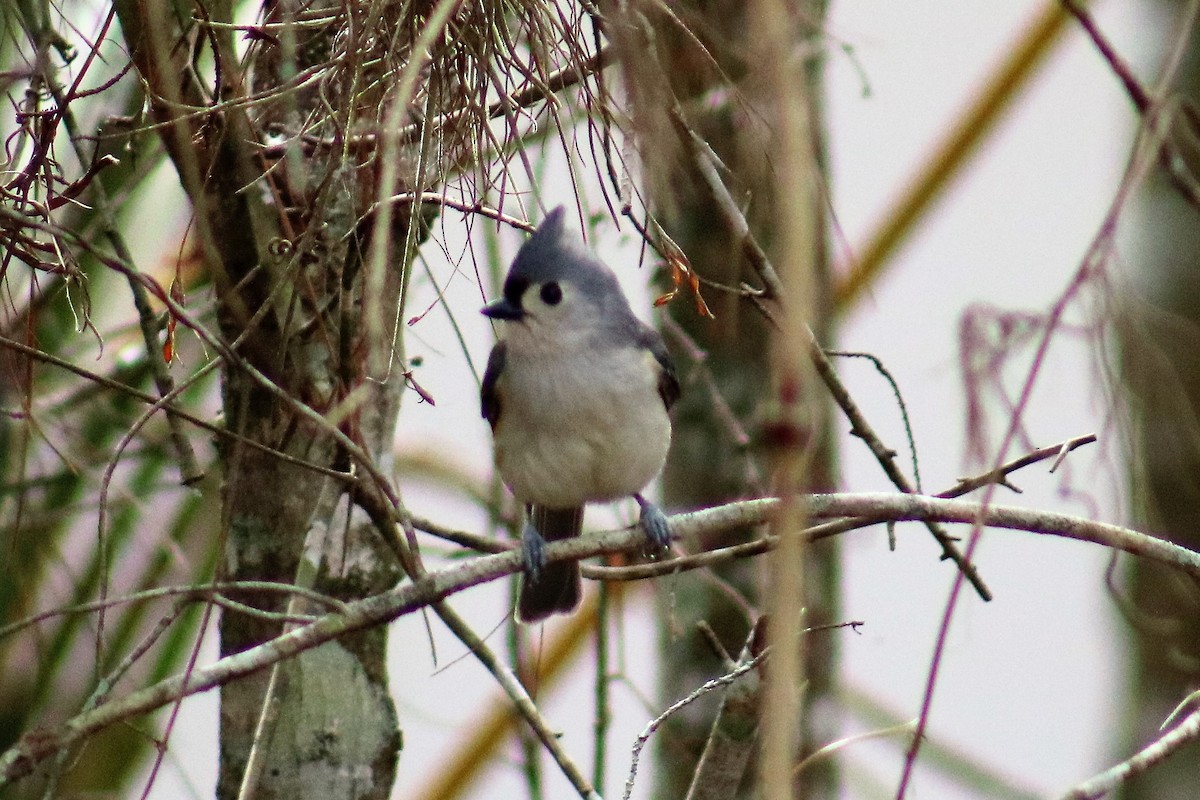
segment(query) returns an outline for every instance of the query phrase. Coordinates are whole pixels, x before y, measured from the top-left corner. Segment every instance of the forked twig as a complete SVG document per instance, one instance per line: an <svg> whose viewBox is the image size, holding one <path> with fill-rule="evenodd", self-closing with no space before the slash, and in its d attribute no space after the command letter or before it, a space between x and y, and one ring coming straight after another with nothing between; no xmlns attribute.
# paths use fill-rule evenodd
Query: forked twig
<svg viewBox="0 0 1200 800"><path fill-rule="evenodd" d="M645 745L657 730L669 717L706 694L733 683L737 678L755 668L768 657L771 648L767 647L755 656L741 663L730 672L708 681L669 707L646 726L636 739L632 749L630 770L622 800L629 800L634 785L642 751Z"/></svg>

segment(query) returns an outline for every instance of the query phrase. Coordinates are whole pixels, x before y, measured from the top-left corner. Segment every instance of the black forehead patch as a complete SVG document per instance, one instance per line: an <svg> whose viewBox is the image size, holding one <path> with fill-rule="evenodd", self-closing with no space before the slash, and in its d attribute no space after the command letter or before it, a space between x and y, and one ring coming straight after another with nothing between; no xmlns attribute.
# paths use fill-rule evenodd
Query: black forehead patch
<svg viewBox="0 0 1200 800"><path fill-rule="evenodd" d="M511 274L505 280L503 290L504 298L515 307L520 308L522 296L530 284L530 280L523 276Z"/></svg>

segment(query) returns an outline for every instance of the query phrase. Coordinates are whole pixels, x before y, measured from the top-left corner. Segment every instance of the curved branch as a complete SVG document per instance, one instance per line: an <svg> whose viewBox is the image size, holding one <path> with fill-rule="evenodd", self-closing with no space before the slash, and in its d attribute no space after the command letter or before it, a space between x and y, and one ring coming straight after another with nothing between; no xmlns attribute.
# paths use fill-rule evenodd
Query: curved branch
<svg viewBox="0 0 1200 800"><path fill-rule="evenodd" d="M0 787L31 773L42 760L109 725L138 716L192 694L208 690L355 631L391 621L462 590L521 571L521 553L512 551L500 554L485 555L436 571L383 593L347 604L342 612L331 613L262 644L186 674L174 676L79 715L57 727L29 732L0 757ZM857 528L892 521L910 521L976 524L1087 541L1180 568L1200 580L1200 554L1133 529L1063 514L1006 506L983 506L973 502L894 493L816 494L807 499L812 518L853 518ZM673 537L695 537L767 522L780 505L775 498L737 502L670 518ZM585 558L601 554L641 550L645 536L635 527L551 543L545 552L548 561ZM812 540L827 535L818 525L803 534ZM774 542L767 538L764 550Z"/></svg>
<svg viewBox="0 0 1200 800"><path fill-rule="evenodd" d="M1129 780L1147 771L1185 746L1200 738L1200 709L1195 709L1175 727L1154 741L1130 758L1081 783L1067 792L1061 800L1096 800L1110 793Z"/></svg>

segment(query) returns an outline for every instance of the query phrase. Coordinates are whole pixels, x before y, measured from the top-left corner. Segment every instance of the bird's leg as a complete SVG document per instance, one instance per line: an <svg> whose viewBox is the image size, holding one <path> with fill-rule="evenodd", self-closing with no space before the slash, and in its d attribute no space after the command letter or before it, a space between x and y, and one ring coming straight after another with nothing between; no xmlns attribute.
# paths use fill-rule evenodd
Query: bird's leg
<svg viewBox="0 0 1200 800"><path fill-rule="evenodd" d="M640 494L632 495L641 508L639 523L647 537L649 546L655 550L664 550L669 547L671 538L669 523L665 514L657 505L647 500Z"/></svg>
<svg viewBox="0 0 1200 800"><path fill-rule="evenodd" d="M545 565L546 561L544 550L546 542L530 518L523 529L521 545L524 568L529 580L536 581L538 574Z"/></svg>

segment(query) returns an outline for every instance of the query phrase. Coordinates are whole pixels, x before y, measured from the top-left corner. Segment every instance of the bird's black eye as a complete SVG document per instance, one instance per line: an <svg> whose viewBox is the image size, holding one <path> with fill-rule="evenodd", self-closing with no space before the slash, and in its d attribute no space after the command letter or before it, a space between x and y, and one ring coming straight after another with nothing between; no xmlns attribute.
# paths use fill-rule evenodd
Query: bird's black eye
<svg viewBox="0 0 1200 800"><path fill-rule="evenodd" d="M555 306L562 300L563 294L561 287L557 282L548 282L541 287L540 294L541 299L546 305Z"/></svg>

